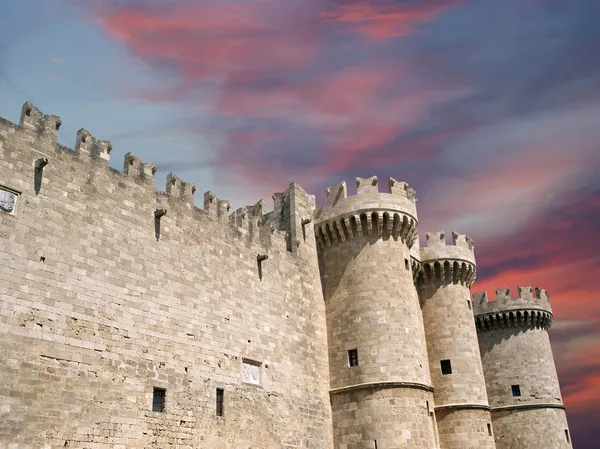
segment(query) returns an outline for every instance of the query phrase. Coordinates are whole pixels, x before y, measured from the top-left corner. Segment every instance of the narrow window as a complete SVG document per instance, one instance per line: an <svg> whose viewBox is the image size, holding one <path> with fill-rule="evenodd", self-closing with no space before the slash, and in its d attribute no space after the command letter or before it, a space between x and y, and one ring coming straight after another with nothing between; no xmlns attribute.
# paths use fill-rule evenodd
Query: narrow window
<svg viewBox="0 0 600 449"><path fill-rule="evenodd" d="M406 270L410 270L409 260L405 258L405 268Z"/></svg>
<svg viewBox="0 0 600 449"><path fill-rule="evenodd" d="M427 400L426 403L427 414L430 415L430 408L429 403Z"/></svg>
<svg viewBox="0 0 600 449"><path fill-rule="evenodd" d="M374 449L378 449L377 440L374 440Z"/></svg>
<svg viewBox="0 0 600 449"><path fill-rule="evenodd" d="M515 397L521 396L520 387L519 385L513 385L511 386L512 390L512 395Z"/></svg>
<svg viewBox="0 0 600 449"><path fill-rule="evenodd" d="M569 444L570 442L569 432L568 429L565 429L565 432L566 440Z"/></svg>
<svg viewBox="0 0 600 449"><path fill-rule="evenodd" d="M348 350L348 356L349 366L351 367L358 366L358 353L357 349L350 349L352 350Z"/></svg>
<svg viewBox="0 0 600 449"><path fill-rule="evenodd" d="M224 390L220 388L216 388L216 416L218 416L222 417L223 415L223 406Z"/></svg>
<svg viewBox="0 0 600 449"><path fill-rule="evenodd" d="M449 360L442 360L440 361L442 374L445 375L452 374L451 361Z"/></svg>
<svg viewBox="0 0 600 449"><path fill-rule="evenodd" d="M487 424L488 434L490 436L492 436L492 427L490 423Z"/></svg>
<svg viewBox="0 0 600 449"><path fill-rule="evenodd" d="M470 300L468 299L467 298L467 302L469 310L472 310L472 305Z"/></svg>
<svg viewBox="0 0 600 449"><path fill-rule="evenodd" d="M166 389L154 387L153 394L152 411L159 412L164 412L165 408Z"/></svg>

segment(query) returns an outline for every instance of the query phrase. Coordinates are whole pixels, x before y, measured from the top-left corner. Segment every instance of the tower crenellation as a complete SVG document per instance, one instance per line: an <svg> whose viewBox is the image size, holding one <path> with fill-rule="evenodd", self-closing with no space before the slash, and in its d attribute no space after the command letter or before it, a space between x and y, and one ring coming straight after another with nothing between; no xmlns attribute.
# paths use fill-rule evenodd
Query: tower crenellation
<svg viewBox="0 0 600 449"><path fill-rule="evenodd" d="M378 178L374 176L369 178L356 178L357 190L357 195L348 196L345 182L326 189L327 204L315 212L315 221L319 223L315 228L318 244L324 248L354 240L359 236L368 236L372 235L385 239L391 238L395 240L399 239L408 244L408 249L412 248L418 236L418 225L414 195L410 194L406 183L400 183L402 188L395 188L399 184L391 177L388 183L388 193L379 192L378 185Z"/></svg>
<svg viewBox="0 0 600 449"><path fill-rule="evenodd" d="M433 282L447 282L461 283L470 288L476 279L476 263L474 250L475 248L473 241L466 235L452 232L452 243L446 243L446 233L442 231L426 233L426 246L421 248L420 255L420 259L422 282L426 283Z"/></svg>
<svg viewBox="0 0 600 449"><path fill-rule="evenodd" d="M496 300L490 301L486 291L473 293L473 308L477 328L479 332L487 331L502 327L532 326L547 329L551 327L553 318L549 295L544 289L518 286L518 295L512 296L509 288L496 289Z"/></svg>

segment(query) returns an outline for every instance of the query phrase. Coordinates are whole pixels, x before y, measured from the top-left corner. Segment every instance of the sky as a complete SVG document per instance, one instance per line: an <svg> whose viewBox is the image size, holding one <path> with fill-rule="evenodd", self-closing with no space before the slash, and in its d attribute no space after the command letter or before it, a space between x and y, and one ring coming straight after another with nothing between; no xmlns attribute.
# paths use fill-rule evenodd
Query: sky
<svg viewBox="0 0 600 449"><path fill-rule="evenodd" d="M351 194L355 192L354 178L377 175L384 187L388 176L408 182L417 192L421 239L426 231L466 232L475 242L479 273L473 292L508 287L516 294L518 285L539 286L550 292L555 320L550 334L575 448L596 448L600 435L600 193L600 4L597 0L29 0L4 0L0 16L0 116L18 123L21 105L29 100L45 113L63 117L59 142L73 148L77 129L84 127L98 138L112 141L111 166L122 170L124 153L130 152L158 166L156 187L164 191L168 172L197 185L196 205L202 205L204 190L231 201L232 210L286 189L290 182L298 182L323 205L326 187L346 180Z"/></svg>

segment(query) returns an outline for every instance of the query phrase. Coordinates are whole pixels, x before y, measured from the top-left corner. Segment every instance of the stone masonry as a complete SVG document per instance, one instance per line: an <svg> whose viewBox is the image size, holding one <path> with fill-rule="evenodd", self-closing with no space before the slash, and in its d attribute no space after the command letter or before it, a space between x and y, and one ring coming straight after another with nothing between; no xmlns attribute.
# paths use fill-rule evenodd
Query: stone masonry
<svg viewBox="0 0 600 449"><path fill-rule="evenodd" d="M348 197L345 182L327 189L327 204L316 210L315 199L296 184L273 196L274 208L268 213L265 201L231 211L229 203L206 191L201 209L194 206L195 186L169 173L164 192L154 189L156 167L128 152L121 172L108 167L112 145L81 128L72 150L56 143L61 120L25 102L19 124L0 119L0 449L67 448L350 449L504 449L572 447L547 331L552 321L549 294L522 287L518 299L499 289L497 301L489 302L483 293L470 300L470 289L477 275L473 243L467 236L453 233L450 243L443 232L428 233L426 246L420 248L415 191L390 177L385 193L380 191L377 177L357 178L357 195Z"/></svg>

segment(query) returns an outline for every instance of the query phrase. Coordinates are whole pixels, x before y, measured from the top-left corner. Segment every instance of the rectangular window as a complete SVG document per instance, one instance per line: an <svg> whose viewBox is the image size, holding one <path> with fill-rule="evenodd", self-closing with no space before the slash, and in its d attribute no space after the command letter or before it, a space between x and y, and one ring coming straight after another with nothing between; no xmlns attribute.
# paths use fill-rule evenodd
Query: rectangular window
<svg viewBox="0 0 600 449"><path fill-rule="evenodd" d="M512 390L512 395L515 397L521 396L520 387L519 385L513 385L511 386Z"/></svg>
<svg viewBox="0 0 600 449"><path fill-rule="evenodd" d="M570 442L569 432L568 429L565 429L565 432L566 440L569 444Z"/></svg>
<svg viewBox="0 0 600 449"><path fill-rule="evenodd" d="M223 416L223 406L224 390L220 388L216 388L216 416Z"/></svg>
<svg viewBox="0 0 600 449"><path fill-rule="evenodd" d="M442 374L445 375L452 374L451 361L449 360L442 360L440 361Z"/></svg>
<svg viewBox="0 0 600 449"><path fill-rule="evenodd" d="M352 350L348 350L348 358L349 366L351 367L358 366L358 350L356 349L350 349Z"/></svg>
<svg viewBox="0 0 600 449"><path fill-rule="evenodd" d="M492 427L490 423L487 424L488 434L490 436L492 436Z"/></svg>
<svg viewBox="0 0 600 449"><path fill-rule="evenodd" d="M467 299L467 302L469 310L472 310L472 306L471 301Z"/></svg>
<svg viewBox="0 0 600 449"><path fill-rule="evenodd" d="M159 412L164 412L165 409L166 389L154 387L153 394L152 411Z"/></svg>
<svg viewBox="0 0 600 449"><path fill-rule="evenodd" d="M405 268L406 270L410 270L410 267L409 260L405 258Z"/></svg>

